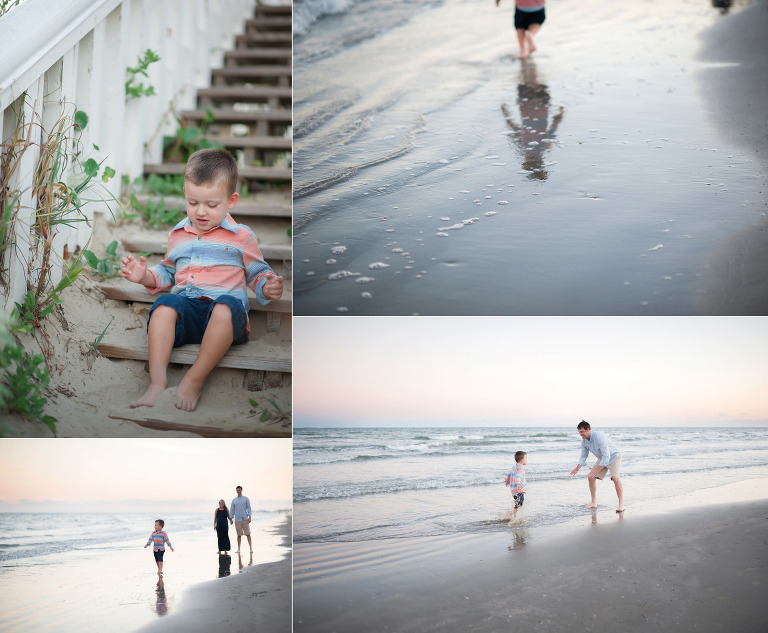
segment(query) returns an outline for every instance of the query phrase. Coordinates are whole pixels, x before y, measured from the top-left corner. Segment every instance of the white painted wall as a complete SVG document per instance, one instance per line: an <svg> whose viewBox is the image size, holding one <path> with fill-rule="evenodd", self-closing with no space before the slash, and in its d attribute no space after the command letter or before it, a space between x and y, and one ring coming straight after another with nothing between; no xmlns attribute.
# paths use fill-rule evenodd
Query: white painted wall
<svg viewBox="0 0 768 633"><path fill-rule="evenodd" d="M178 126L172 112L195 107L195 89L209 84L211 69L222 64L224 51L234 45L234 36L244 31L244 20L252 16L256 0L55 0L27 0L0 18L0 140L6 144L14 129L14 109L21 107L23 95L27 120L33 117L44 125L31 128L39 144L43 129L57 120L63 111L73 116L75 107L88 113L89 123L81 138L87 153L115 169L116 175L106 186L105 196L119 197L122 175L132 180L143 174L143 164L161 161L163 135L172 134ZM5 268L9 268L10 287L0 287L0 311L9 313L26 292L30 269L36 266L31 228L36 212L29 190L38 155L29 150L13 180L14 186L24 193L12 243L3 254ZM151 65L145 85L154 85L157 95L125 102L126 66L136 66L137 58L147 47L159 53L161 60ZM71 252L87 243L92 229L82 222L77 230L62 230L54 246L61 255L65 243ZM91 203L84 208L92 220L94 212L107 210L102 203ZM51 282L59 282L60 265ZM99 145L100 151L90 151L93 143Z"/></svg>

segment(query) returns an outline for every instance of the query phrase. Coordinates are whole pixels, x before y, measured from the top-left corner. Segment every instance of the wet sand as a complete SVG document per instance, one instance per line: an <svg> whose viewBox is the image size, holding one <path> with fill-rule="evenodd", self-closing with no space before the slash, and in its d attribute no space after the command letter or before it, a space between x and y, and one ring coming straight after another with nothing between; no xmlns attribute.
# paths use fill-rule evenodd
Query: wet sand
<svg viewBox="0 0 768 633"><path fill-rule="evenodd" d="M401 28L296 70L297 128L324 115L319 87L331 83L349 103L329 120L353 124L371 119L368 133L356 131L336 147L331 123L324 122L296 139L297 198L294 202L296 270L295 313L301 315L509 314L514 315L666 315L765 314L768 310L768 287L761 272L766 262L765 149L765 112L766 0L741 1L725 16L705 1L636 3L564 2L552 6L538 40L539 50L523 65L518 60L509 2L494 13L459 2L442 4ZM313 163L331 146L339 155ZM392 77L385 68L405 69ZM383 97L397 94L395 106Z"/></svg>
<svg viewBox="0 0 768 633"><path fill-rule="evenodd" d="M255 631L263 631L271 633L291 633L291 583L292 557L289 552L281 561L254 566L241 573L226 578L207 582L191 588L183 597L176 612L140 629L140 633L208 633L212 631L226 631L230 633L249 633ZM280 533L286 546L290 546L292 533L292 522L290 518L282 525ZM241 552L247 551L247 541L243 539Z"/></svg>
<svg viewBox="0 0 768 633"><path fill-rule="evenodd" d="M754 496L751 492L728 501L710 494L713 505L702 504L700 498L642 515L630 506L623 517L606 507L563 528L537 531L533 528L510 529L507 534L473 535L349 543L297 544L294 586L294 631L311 633L359 631L491 631L530 630L550 632L606 630L653 631L755 632L768 630L768 611L764 607L768 575L768 499L740 500ZM760 485L764 497L766 479Z"/></svg>

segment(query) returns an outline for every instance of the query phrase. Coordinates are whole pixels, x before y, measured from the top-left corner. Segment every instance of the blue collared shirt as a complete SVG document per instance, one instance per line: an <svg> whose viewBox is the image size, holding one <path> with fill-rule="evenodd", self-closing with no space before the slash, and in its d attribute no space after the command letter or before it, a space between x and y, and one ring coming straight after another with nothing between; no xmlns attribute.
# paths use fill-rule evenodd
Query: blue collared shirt
<svg viewBox="0 0 768 633"><path fill-rule="evenodd" d="M230 507L230 516L236 521L242 521L251 517L251 508L249 499L245 496L235 497L232 501Z"/></svg>
<svg viewBox="0 0 768 633"><path fill-rule="evenodd" d="M600 460L600 466L607 466L620 457L620 453L616 445L602 432L591 429L590 439L581 438L581 456L578 463L584 467L590 451Z"/></svg>

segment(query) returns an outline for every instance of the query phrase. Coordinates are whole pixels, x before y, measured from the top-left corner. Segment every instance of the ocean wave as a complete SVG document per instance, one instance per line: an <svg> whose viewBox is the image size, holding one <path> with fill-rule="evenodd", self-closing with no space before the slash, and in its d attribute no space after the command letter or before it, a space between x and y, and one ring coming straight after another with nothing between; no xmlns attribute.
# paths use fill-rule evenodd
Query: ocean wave
<svg viewBox="0 0 768 633"><path fill-rule="evenodd" d="M298 36L305 35L313 24L319 19L324 16L342 13L350 7L355 4L356 0L295 0L293 3L293 33Z"/></svg>

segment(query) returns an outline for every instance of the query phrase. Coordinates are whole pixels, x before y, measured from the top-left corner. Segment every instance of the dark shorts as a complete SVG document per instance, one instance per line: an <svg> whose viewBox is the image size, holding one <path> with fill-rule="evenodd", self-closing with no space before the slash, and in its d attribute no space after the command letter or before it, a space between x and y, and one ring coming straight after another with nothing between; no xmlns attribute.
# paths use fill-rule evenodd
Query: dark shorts
<svg viewBox="0 0 768 633"><path fill-rule="evenodd" d="M514 25L517 30L528 30L529 26L533 24L543 25L545 18L545 9L543 8L537 11L531 12L522 11L518 9L515 10L514 21Z"/></svg>
<svg viewBox="0 0 768 633"><path fill-rule="evenodd" d="M163 562L164 550L159 550L155 551L153 550L154 557L156 562Z"/></svg>
<svg viewBox="0 0 768 633"><path fill-rule="evenodd" d="M228 305L232 314L233 336L233 345L242 344L248 342L248 334L246 330L248 316L243 304L237 299L229 295L223 295L213 300L193 298L171 293L160 296L156 299L150 311L149 318L150 320L153 312L160 304L173 308L180 316L176 323L174 347L178 347L185 344L201 342L215 305L221 303Z"/></svg>
<svg viewBox="0 0 768 633"><path fill-rule="evenodd" d="M513 494L513 498L515 503L514 508L516 509L522 506L524 502L524 497L525 493L516 493L518 494Z"/></svg>

